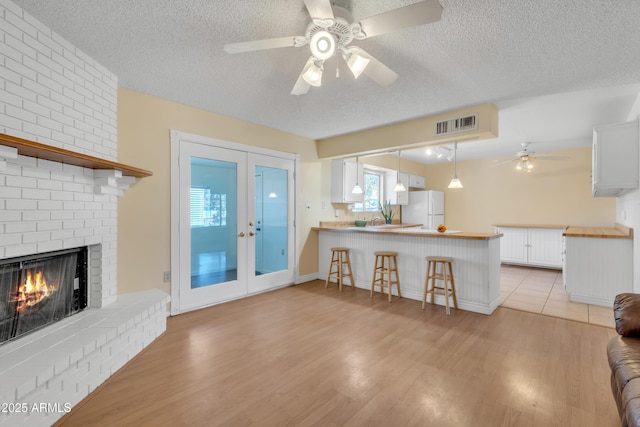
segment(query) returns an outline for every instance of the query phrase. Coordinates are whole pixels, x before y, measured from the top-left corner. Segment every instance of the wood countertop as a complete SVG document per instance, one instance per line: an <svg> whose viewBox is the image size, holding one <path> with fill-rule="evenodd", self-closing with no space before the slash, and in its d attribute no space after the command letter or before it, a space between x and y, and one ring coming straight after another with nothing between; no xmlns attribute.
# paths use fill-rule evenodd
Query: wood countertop
<svg viewBox="0 0 640 427"><path fill-rule="evenodd" d="M317 231L349 232L362 233L385 234L399 236L416 236L428 238L448 238L457 239L480 240L489 240L501 237L504 235L497 233L465 232L467 231L452 233L441 233L430 231L426 231L418 228L422 224L394 224L382 226L356 227L352 225L341 225L336 226L330 225L322 225L319 227L313 227L312 230ZM416 228L413 232L411 228Z"/></svg>
<svg viewBox="0 0 640 427"><path fill-rule="evenodd" d="M567 228L567 230L562 234L567 237L580 237L603 238L622 238L633 239L633 229L617 223L615 227L576 227L572 226Z"/></svg>
<svg viewBox="0 0 640 427"><path fill-rule="evenodd" d="M526 224L506 223L499 223L495 224L491 224L495 227L502 227L525 228L538 228L559 229L566 229L569 225L549 224Z"/></svg>

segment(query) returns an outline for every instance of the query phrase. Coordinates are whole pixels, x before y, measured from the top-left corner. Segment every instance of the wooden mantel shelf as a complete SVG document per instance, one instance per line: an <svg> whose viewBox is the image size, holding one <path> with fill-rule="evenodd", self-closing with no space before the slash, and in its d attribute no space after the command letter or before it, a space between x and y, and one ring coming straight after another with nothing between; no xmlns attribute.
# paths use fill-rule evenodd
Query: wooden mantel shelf
<svg viewBox="0 0 640 427"><path fill-rule="evenodd" d="M16 148L19 155L38 158L97 170L117 170L122 172L123 176L132 176L138 178L144 178L152 175L152 172L120 163L107 160L43 144L0 133L0 145Z"/></svg>

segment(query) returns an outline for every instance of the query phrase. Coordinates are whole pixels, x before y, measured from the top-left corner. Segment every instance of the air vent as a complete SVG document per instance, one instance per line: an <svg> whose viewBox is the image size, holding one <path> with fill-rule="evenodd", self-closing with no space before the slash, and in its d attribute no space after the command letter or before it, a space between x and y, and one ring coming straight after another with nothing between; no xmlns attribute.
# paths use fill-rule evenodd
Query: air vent
<svg viewBox="0 0 640 427"><path fill-rule="evenodd" d="M436 135L442 135L454 133L464 131L477 129L477 114L473 114L468 116L442 121L436 123Z"/></svg>

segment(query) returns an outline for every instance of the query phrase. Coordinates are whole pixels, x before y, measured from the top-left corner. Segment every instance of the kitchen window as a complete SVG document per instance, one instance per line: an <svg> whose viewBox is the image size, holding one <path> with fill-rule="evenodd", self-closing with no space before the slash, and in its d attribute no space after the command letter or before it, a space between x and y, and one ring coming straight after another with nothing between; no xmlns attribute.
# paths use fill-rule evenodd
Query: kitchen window
<svg viewBox="0 0 640 427"><path fill-rule="evenodd" d="M379 205L381 202L383 194L382 193L384 178L383 174L375 171L365 170L364 173L364 186L363 190L364 194L364 203L354 203L354 212L375 212L379 210Z"/></svg>

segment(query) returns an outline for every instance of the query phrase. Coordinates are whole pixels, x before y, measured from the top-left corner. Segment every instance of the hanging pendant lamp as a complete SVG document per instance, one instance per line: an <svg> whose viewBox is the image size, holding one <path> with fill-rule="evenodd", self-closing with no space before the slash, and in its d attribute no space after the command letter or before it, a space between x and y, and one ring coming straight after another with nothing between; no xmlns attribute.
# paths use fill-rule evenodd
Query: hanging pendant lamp
<svg viewBox="0 0 640 427"><path fill-rule="evenodd" d="M358 182L359 172L358 174L359 164L359 159L357 155L356 160L356 182L352 190L352 194L362 194L363 192L362 188L361 187Z"/></svg>
<svg viewBox="0 0 640 427"><path fill-rule="evenodd" d="M399 174L400 174L400 162L401 152L402 151L398 150L398 162L397 177L397 181L394 187L394 192L403 192L407 191L403 183L401 182Z"/></svg>
<svg viewBox="0 0 640 427"><path fill-rule="evenodd" d="M458 179L457 174L456 168L457 158L457 142L454 142L454 175L451 181L448 186L448 188L452 189L456 189L463 188L463 186L460 180Z"/></svg>

